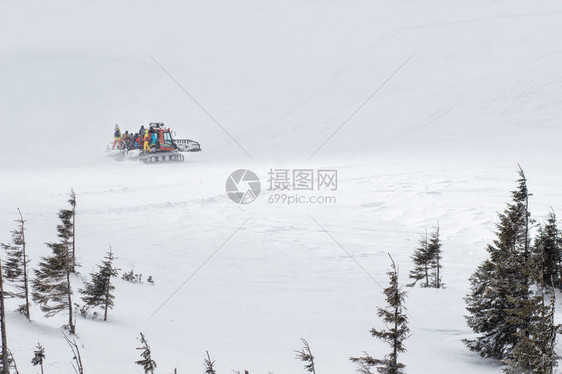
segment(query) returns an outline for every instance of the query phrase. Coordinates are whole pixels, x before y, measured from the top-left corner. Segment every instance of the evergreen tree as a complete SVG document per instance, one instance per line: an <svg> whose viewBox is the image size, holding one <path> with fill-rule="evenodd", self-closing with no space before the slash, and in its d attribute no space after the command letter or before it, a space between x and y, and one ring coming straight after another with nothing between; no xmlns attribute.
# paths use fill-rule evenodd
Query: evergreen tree
<svg viewBox="0 0 562 374"><path fill-rule="evenodd" d="M440 240L440 234L439 223L435 230L432 234L430 239L428 243L428 254L430 259L431 269L431 275L432 281L429 286L436 288L442 288L441 274L442 264L441 266L442 252L442 244Z"/></svg>
<svg viewBox="0 0 562 374"><path fill-rule="evenodd" d="M32 282L32 297L40 306L46 317L50 317L66 309L68 312L68 328L71 334L75 334L75 329L74 308L72 300L71 273L74 272L77 265L75 254L75 231L76 197L74 191L72 190L68 201L71 205L71 209L60 209L58 216L61 222L57 227L59 242L55 243L47 243L47 245L52 251L52 255L48 257L43 257L38 267L35 271L35 277Z"/></svg>
<svg viewBox="0 0 562 374"><path fill-rule="evenodd" d="M151 354L151 350L143 333L141 331L140 335L140 339L142 346L137 348L137 350L141 350L141 354L142 359L135 362L138 365L142 366L145 374L153 374L157 366L156 362L152 359Z"/></svg>
<svg viewBox="0 0 562 374"><path fill-rule="evenodd" d="M35 366L39 365L41 369L41 374L44 374L44 367L43 367L46 356L44 347L42 347L40 343L38 343L36 352L35 350L34 352L34 356L31 361L32 365Z"/></svg>
<svg viewBox="0 0 562 374"><path fill-rule="evenodd" d="M538 263L534 266L539 266L542 279L536 280L542 285L547 287L552 285L557 288L562 289L562 237L562 232L557 228L556 216L554 212L550 212L546 222L539 226L538 232L533 250L534 250L534 257Z"/></svg>
<svg viewBox="0 0 562 374"><path fill-rule="evenodd" d="M414 263L414 267L410 272L409 278L413 279L413 283L407 285L408 287L412 287L416 285L418 281L422 280L422 287L442 288L441 276L442 242L441 244L439 233L439 224L429 239L427 232L421 239L418 246L411 257Z"/></svg>
<svg viewBox="0 0 562 374"><path fill-rule="evenodd" d="M422 287L430 287L430 271L432 264L432 255L430 251L427 233L427 230L425 236L420 239L419 246L414 250L414 254L411 257L414 263L414 268L410 272L409 278L414 279L413 283L412 283L407 286L415 286L419 280L424 280Z"/></svg>
<svg viewBox="0 0 562 374"><path fill-rule="evenodd" d="M542 357L539 363L536 367L543 371L541 373L550 374L555 373L558 366L558 362L562 357L557 354L555 349L557 341L557 337L560 333L562 329L561 325L555 323L555 311L556 305L555 292L550 292L550 303L546 313L544 314L542 319L544 328L542 330L541 338L537 344L537 348L543 348Z"/></svg>
<svg viewBox="0 0 562 374"><path fill-rule="evenodd" d="M499 214L499 222L497 226L497 239L487 247L489 258L484 261L470 278L471 292L465 299L469 314L466 318L468 325L475 333L480 334L474 339L463 340L470 350L474 351L485 357L504 359L518 342L520 338L516 332L524 326L514 323L510 317L511 311L519 308L517 304L529 298L530 260L529 232L530 216L528 208L528 197L527 182L523 172L520 168L517 189L512 192L513 201L507 205L503 213Z"/></svg>
<svg viewBox="0 0 562 374"><path fill-rule="evenodd" d="M316 374L315 367L314 357L311 352L311 350L309 344L305 339L301 338L301 342L302 341L304 345L303 349L299 351L295 351L297 354L296 358L299 360L303 361L305 364L305 370L310 373Z"/></svg>
<svg viewBox="0 0 562 374"><path fill-rule="evenodd" d="M61 220L61 224L57 226L58 236L62 242L69 250L71 272L76 273L76 267L79 266L76 259L76 196L74 190L71 188L70 197L68 201L70 205L70 209L63 209L59 210L59 219Z"/></svg>
<svg viewBox="0 0 562 374"><path fill-rule="evenodd" d="M524 326L516 332L519 339L512 350L504 361L504 373L509 374L529 373L538 374L552 374L557 365L560 358L555 351L556 336L560 329L560 325L554 324L554 316L555 306L554 304L555 296L552 291L549 296L551 300L548 305L545 301L545 293L544 289L540 294L523 300L518 300L518 308L511 311L510 320L513 325Z"/></svg>
<svg viewBox="0 0 562 374"><path fill-rule="evenodd" d="M376 367L377 371L382 374L401 374L405 373L405 365L398 361L398 354L406 351L404 343L405 339L409 336L408 320L404 304L406 296L406 292L401 289L398 282L398 270L391 256L392 266L387 273L390 279L389 286L383 290L388 306L385 308L378 308L377 314L383 321L387 329L378 331L374 328L370 331L372 336L382 340L389 344L392 350L389 354L382 359L377 359L372 357L365 352L363 356L356 358L353 357L349 359L358 364L358 371L363 374L371 374L371 368Z"/></svg>
<svg viewBox="0 0 562 374"><path fill-rule="evenodd" d="M111 249L107 253L102 262L101 265L97 265L98 271L90 274L92 279L90 282L86 282L85 287L79 291L83 294L82 299L88 308L101 306L104 311L104 321L107 321L108 310L114 306L114 296L113 292L115 287L111 282L112 279L118 275L118 270L112 265L115 258Z"/></svg>
<svg viewBox="0 0 562 374"><path fill-rule="evenodd" d="M536 290L534 295L526 299L513 300L515 308L509 311L509 322L519 327L516 334L519 339L511 351L504 360L504 372L510 374L523 373L552 374L557 365L560 358L554 350L557 335L561 326L554 323L555 302L555 294L553 282L548 286L544 272L552 270L549 266L545 266L545 253L543 245L534 249L529 264L531 281L536 282ZM543 241L547 243L548 239Z"/></svg>
<svg viewBox="0 0 562 374"><path fill-rule="evenodd" d="M206 351L207 357L204 361L205 370L205 374L216 374L216 369L215 371L214 365L215 361L211 359L208 351Z"/></svg>
<svg viewBox="0 0 562 374"><path fill-rule="evenodd" d="M30 320L29 284L28 277L28 270L27 266L29 262L26 252L25 229L25 221L19 209L18 210L20 218L15 221L19 224L12 232L12 244L0 243L0 245L7 253L7 259L4 265L4 275L6 281L14 285L17 291L9 294L25 301L19 306L18 310Z"/></svg>
<svg viewBox="0 0 562 374"><path fill-rule="evenodd" d="M5 314L4 291L3 277L1 259L0 262L0 330L1 340L2 348L1 346L0 365L0 374L10 374L10 367L11 363L7 341L6 325Z"/></svg>
<svg viewBox="0 0 562 374"><path fill-rule="evenodd" d="M39 304L46 317L51 317L66 309L68 313L68 328L71 334L75 334L74 307L72 301L71 275L73 266L70 238L72 238L72 231L69 225L72 221L62 210L59 214L62 224L57 226L59 241L58 243L47 243L47 245L52 251L52 255L48 257L43 257L35 271L35 277L32 281L32 294L33 300Z"/></svg>

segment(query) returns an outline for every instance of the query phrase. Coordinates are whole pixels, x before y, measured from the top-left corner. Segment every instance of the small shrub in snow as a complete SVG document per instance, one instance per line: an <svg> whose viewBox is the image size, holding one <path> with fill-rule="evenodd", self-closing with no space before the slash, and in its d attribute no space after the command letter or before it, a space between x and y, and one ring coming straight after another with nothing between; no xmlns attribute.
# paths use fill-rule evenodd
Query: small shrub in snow
<svg viewBox="0 0 562 374"><path fill-rule="evenodd" d="M142 283L142 274L137 274L132 270L129 272L123 273L121 279L131 283Z"/></svg>
<svg viewBox="0 0 562 374"><path fill-rule="evenodd" d="M73 355L73 359L74 363L72 365L74 370L76 374L84 374L84 370L80 352L79 347L75 340L70 340L67 336L63 334L65 339L67 343L71 349Z"/></svg>
<svg viewBox="0 0 562 374"><path fill-rule="evenodd" d="M42 347L40 343L38 343L36 348L38 349L34 351L34 356L31 361L32 365L35 366L40 366L41 370L41 374L44 374L44 367L43 367L46 356L44 347Z"/></svg>
<svg viewBox="0 0 562 374"><path fill-rule="evenodd" d="M152 359L151 354L151 350L143 333L141 331L140 336L141 347L138 347L137 350L142 350L141 355L142 359L135 362L138 365L142 366L145 374L153 374L157 366L156 362Z"/></svg>
<svg viewBox="0 0 562 374"><path fill-rule="evenodd" d="M305 370L310 373L316 374L315 367L314 357L311 352L311 350L309 344L305 339L301 338L301 340L304 345L304 347L299 351L295 351L297 354L296 359L303 361L305 364Z"/></svg>

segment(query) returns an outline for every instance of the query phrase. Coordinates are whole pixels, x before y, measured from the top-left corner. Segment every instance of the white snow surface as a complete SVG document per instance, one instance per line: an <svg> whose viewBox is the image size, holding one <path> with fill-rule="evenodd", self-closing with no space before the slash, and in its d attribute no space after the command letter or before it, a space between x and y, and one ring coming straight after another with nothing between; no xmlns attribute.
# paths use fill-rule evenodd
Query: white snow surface
<svg viewBox="0 0 562 374"><path fill-rule="evenodd" d="M67 193L74 187L78 197L77 248L82 268L74 280L75 292L111 246L117 257L116 266L154 277L155 285L129 283L116 279L116 305L106 322L78 317L77 336L87 373L140 373L138 332L145 332L158 365L157 373L203 373L203 359L208 349L220 374L247 369L251 373L304 373L294 351L301 348L301 336L310 342L319 373L351 373L356 369L348 358L366 351L375 356L385 355L389 349L369 336L370 327L382 328L375 307L385 305L381 287L387 286L388 252L399 265L401 284L407 283L411 254L422 234L439 222L444 245L444 290L408 288L407 305L412 333L402 358L409 373L498 373L500 363L480 358L466 349L460 340L473 335L463 319L469 276L486 255L485 246L493 239L497 212L502 210L515 186L517 162L525 169L530 184L532 216L541 221L551 209L562 211L560 152L562 106L562 2L458 0L390 1L162 1L76 1L36 2L0 1L0 225L0 241L9 241L19 207L26 217L28 246L33 268L49 251L44 242L56 240L57 210L66 207ZM187 154L184 164L152 165L109 159L103 154L116 122L131 132L152 121L165 122L181 136L199 141L204 152ZM71 354L61 334L65 313L46 320L34 305L31 324L16 312L16 302L7 300L8 340L22 374L39 372L30 362L37 341L46 347L46 373L72 373ZM269 205L267 181L270 168L338 169L336 204ZM244 167L256 171L262 182L262 195L252 204L236 205L225 194L225 182L230 172ZM408 61L314 156L310 157L408 57ZM195 98L214 120L185 93L174 80Z"/></svg>

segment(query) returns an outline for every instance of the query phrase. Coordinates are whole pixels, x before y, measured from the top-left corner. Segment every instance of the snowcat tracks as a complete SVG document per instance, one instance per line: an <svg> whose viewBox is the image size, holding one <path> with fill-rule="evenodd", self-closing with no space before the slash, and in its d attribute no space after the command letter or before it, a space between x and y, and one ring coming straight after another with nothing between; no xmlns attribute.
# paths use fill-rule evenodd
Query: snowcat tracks
<svg viewBox="0 0 562 374"><path fill-rule="evenodd" d="M165 163L184 162L184 155L177 153L170 153L166 152L164 153L151 153L143 154L139 157L141 161L147 164L158 163Z"/></svg>

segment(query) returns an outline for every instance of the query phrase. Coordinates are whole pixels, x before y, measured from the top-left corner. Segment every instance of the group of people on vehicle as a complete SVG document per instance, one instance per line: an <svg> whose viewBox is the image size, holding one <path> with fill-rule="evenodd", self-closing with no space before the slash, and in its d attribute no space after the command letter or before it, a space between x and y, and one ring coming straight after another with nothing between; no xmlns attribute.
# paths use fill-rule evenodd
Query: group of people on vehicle
<svg viewBox="0 0 562 374"><path fill-rule="evenodd" d="M114 141L112 149L114 150L117 145L117 150L126 150L141 149L145 152L150 152L158 149L159 147L158 137L156 132L153 127L147 129L142 125L138 133L132 134L126 131L123 135L118 125L116 123L114 134Z"/></svg>

